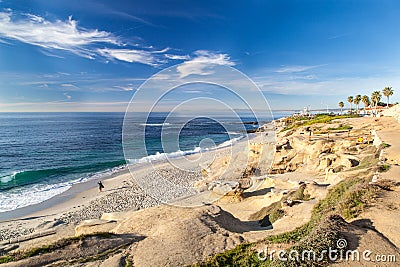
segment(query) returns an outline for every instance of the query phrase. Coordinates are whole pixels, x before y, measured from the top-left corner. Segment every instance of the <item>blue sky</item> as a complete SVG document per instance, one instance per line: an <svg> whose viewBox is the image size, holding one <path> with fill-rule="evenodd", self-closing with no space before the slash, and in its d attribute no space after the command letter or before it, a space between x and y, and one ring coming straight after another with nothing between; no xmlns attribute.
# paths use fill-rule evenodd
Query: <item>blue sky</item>
<svg viewBox="0 0 400 267"><path fill-rule="evenodd" d="M205 67L222 66L234 67L249 77L257 84L273 109L300 109L309 105L314 109L330 107L336 108L339 101L345 101L349 95L370 93L391 85L395 91L391 101L400 101L398 89L400 78L400 1L337 0L333 1L302 0L252 1L100 1L0 0L0 111L125 111L128 102L142 83L153 75L176 64L183 64L181 78L185 75L203 77L207 75ZM198 96L213 95L221 98L220 91L209 88L198 90L191 88L190 93L198 92Z"/></svg>

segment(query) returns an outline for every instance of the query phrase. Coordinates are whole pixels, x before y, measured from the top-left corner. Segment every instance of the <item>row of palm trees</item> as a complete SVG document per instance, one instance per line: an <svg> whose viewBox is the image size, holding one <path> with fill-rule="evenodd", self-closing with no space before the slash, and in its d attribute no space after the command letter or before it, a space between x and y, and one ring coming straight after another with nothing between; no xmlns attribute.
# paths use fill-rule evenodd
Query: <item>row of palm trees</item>
<svg viewBox="0 0 400 267"><path fill-rule="evenodd" d="M356 112L358 115L359 111L359 105L361 102L363 103L365 108L371 106L375 108L376 111L378 104L380 101L382 97L382 94L387 98L387 108L389 105L389 97L393 95L394 91L391 87L385 87L382 91L382 93L379 91L374 91L371 95L371 97L370 97L366 95L363 96L359 95L354 96L356 97L350 96L347 98L347 102L349 102L350 106L350 113L352 113L352 108L353 102L356 106ZM339 101L339 105L342 115L343 107L345 106L343 101Z"/></svg>

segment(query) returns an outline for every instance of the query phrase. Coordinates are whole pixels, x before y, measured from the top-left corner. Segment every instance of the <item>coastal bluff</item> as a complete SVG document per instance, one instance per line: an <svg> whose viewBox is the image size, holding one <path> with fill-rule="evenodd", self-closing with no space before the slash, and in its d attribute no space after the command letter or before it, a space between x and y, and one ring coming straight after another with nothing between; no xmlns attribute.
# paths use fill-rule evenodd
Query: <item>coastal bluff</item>
<svg viewBox="0 0 400 267"><path fill-rule="evenodd" d="M228 165L232 159L247 160L242 165L230 168L234 175L223 176L219 197L213 203L189 207L180 207L172 205L157 205L140 209L127 209L120 211L103 211L100 215L67 224L61 223L52 228L58 234L20 243L20 247L9 252L14 259L3 266L49 266L53 264L80 266L184 266L196 264L213 267L218 260L239 256L246 259L256 257L257 249L267 245L273 248L289 248L294 245L301 247L305 244L312 244L316 247L323 246L328 238L344 237L352 249L373 249L375 253L390 253L398 255L400 242L396 234L400 230L395 222L400 220L397 212L399 199L400 172L397 160L400 136L400 123L392 117L384 116L380 118L365 117L335 119L327 123L312 123L312 135L308 130L309 126L297 125L289 129L284 120L275 121L277 138L275 144L253 141L230 156L223 153L207 164L199 166L198 175L192 184L210 191L215 187L220 168ZM223 186L233 181L240 183L245 175L252 182L232 196L235 185L222 191ZM17 258L33 248L39 247L43 252L26 257ZM302 235L297 239L274 244L280 237ZM268 149L271 162L259 157L261 149ZM107 194L101 198L105 205L119 205L108 201ZM337 261L337 266L360 266ZM68 262L58 255L68 255ZM53 215L52 219L66 218ZM249 162L246 155L251 155ZM118 190L108 195L117 194Z"/></svg>

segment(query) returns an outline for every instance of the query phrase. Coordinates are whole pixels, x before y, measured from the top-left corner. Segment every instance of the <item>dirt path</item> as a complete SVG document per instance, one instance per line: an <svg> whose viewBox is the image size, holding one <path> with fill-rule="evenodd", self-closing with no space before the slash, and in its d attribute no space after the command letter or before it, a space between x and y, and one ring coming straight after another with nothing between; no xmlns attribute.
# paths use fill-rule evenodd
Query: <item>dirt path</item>
<svg viewBox="0 0 400 267"><path fill-rule="evenodd" d="M362 214L362 218L369 218L372 222L372 226L398 247L400 247L400 187L393 187L393 191L387 191L380 197L375 205L366 212ZM379 179L386 179L391 180L397 183L400 183L400 160L400 123L393 118L385 117L378 120L377 124L380 129L376 132L383 142L391 145L383 150L382 157L386 159L386 164L390 165L389 171L379 174Z"/></svg>

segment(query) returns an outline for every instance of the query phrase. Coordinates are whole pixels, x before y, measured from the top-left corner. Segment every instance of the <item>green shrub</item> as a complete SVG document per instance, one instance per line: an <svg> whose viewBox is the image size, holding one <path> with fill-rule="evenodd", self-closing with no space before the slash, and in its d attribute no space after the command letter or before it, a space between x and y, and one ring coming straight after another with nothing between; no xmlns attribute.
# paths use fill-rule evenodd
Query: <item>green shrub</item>
<svg viewBox="0 0 400 267"><path fill-rule="evenodd" d="M260 210L259 211L254 213L249 216L249 220L261 220L267 216L281 209L282 206L281 201L276 201L278 202L275 202L266 207L264 207Z"/></svg>
<svg viewBox="0 0 400 267"><path fill-rule="evenodd" d="M352 126L344 125L343 125L335 128L328 128L328 130L332 131L336 131L343 130L341 131L346 130L350 130L354 128Z"/></svg>
<svg viewBox="0 0 400 267"><path fill-rule="evenodd" d="M0 256L0 264L7 263L15 260L13 256L7 255L5 256Z"/></svg>
<svg viewBox="0 0 400 267"><path fill-rule="evenodd" d="M385 165L380 165L378 169L379 172L386 172L390 169L390 165L384 164Z"/></svg>
<svg viewBox="0 0 400 267"><path fill-rule="evenodd" d="M133 262L132 259L131 259L128 257L126 257L125 260L125 267L132 267L133 266Z"/></svg>
<svg viewBox="0 0 400 267"><path fill-rule="evenodd" d="M382 148L387 148L391 146L391 145L383 142L382 144Z"/></svg>
<svg viewBox="0 0 400 267"><path fill-rule="evenodd" d="M239 245L233 249L227 251L216 255L207 261L205 262L193 265L197 267L209 267L232 266L262 266L260 260L255 252L252 248L254 244L246 243Z"/></svg>
<svg viewBox="0 0 400 267"><path fill-rule="evenodd" d="M303 184L294 192L289 194L287 198L289 198L293 200L307 201L310 200L310 196L309 194L305 194L305 190L306 186L307 185Z"/></svg>
<svg viewBox="0 0 400 267"><path fill-rule="evenodd" d="M23 258L26 258L38 255L45 253L47 253L57 248L57 246L50 245L46 245L48 246L45 246L33 248L25 253L24 252Z"/></svg>
<svg viewBox="0 0 400 267"><path fill-rule="evenodd" d="M307 120L295 120L297 119L292 117L288 118L295 122L290 124L282 131L285 131L303 126L308 126L320 123L329 123L334 120L339 119L352 118L359 117L359 116L354 114L352 115L339 115L321 114L317 114L313 117L312 117Z"/></svg>

